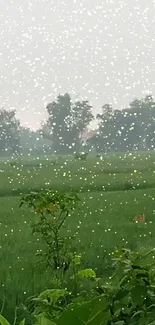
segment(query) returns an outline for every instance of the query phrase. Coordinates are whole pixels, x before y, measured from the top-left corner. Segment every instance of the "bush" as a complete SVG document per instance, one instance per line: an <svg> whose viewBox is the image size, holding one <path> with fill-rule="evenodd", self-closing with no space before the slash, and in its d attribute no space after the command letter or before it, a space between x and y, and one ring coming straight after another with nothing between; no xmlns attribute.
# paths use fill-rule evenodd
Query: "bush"
<svg viewBox="0 0 155 325"><path fill-rule="evenodd" d="M113 264L114 272L108 281L104 279L97 278L95 272L90 269L82 270L73 276L78 285L78 290L76 295L74 295L66 289L54 289L46 290L37 297L30 300L34 302L33 315L36 324L51 325L82 325L86 324L93 325L155 325L155 272L154 249L146 254L142 254L125 249L114 252ZM3 325L9 325L5 319L1 316L0 323ZM85 281L90 281L90 287L86 289ZM22 325L25 324L23 320Z"/></svg>
<svg viewBox="0 0 155 325"><path fill-rule="evenodd" d="M36 223L32 225L33 233L39 233L43 240L45 244L45 250L38 254L42 259L43 262L46 262L46 265L51 267L57 270L62 270L66 272L75 258L75 253L72 252L71 237L65 237L60 235L61 230L65 222L68 217L70 212L74 210L79 200L78 195L71 193L72 194L63 193L56 191L57 192L50 190L37 193L33 192L27 195L22 198L20 204L20 208L23 204L27 204L28 208L33 208L35 213L38 214L38 219Z"/></svg>
<svg viewBox="0 0 155 325"><path fill-rule="evenodd" d="M87 160L88 155L87 151L86 153L84 152L80 152L82 153L75 153L75 157L74 155L75 159L77 159L85 161Z"/></svg>

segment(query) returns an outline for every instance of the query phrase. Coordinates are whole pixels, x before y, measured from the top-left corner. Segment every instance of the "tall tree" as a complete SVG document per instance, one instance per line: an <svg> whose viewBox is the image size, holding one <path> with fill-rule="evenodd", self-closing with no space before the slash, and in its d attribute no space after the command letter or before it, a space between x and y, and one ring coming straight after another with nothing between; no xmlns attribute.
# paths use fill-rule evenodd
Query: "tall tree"
<svg viewBox="0 0 155 325"><path fill-rule="evenodd" d="M73 104L72 111L72 129L74 144L75 144L74 148L76 152L80 151L81 143L80 137L82 134L87 128L91 121L92 122L94 118L94 117L92 113L92 107L89 103L88 101L77 101Z"/></svg>
<svg viewBox="0 0 155 325"><path fill-rule="evenodd" d="M16 111L14 110L9 110L1 109L0 112L0 152L9 151L10 151L13 153L18 154L20 150L20 144L19 129L20 123L16 118Z"/></svg>
<svg viewBox="0 0 155 325"><path fill-rule="evenodd" d="M135 129L139 131L139 144L138 148L139 150L148 149L154 148L155 128L154 117L155 119L155 103L152 96L151 95L147 95L144 99L139 100L137 99L130 103L130 114L134 115L135 125Z"/></svg>
<svg viewBox="0 0 155 325"><path fill-rule="evenodd" d="M71 123L70 119L71 115L71 99L68 93L64 94L66 95L58 95L56 103L55 101L49 104L48 104L46 108L49 115L49 117L47 123L47 130L50 132L46 132L48 133L43 132L44 135L52 138L53 143L54 151L58 153L68 153L70 147L71 141Z"/></svg>
<svg viewBox="0 0 155 325"><path fill-rule="evenodd" d="M121 110L113 110L111 106L107 104L102 107L102 114L98 114L97 118L99 119L98 135L90 141L96 141L96 146L99 151L123 151L146 150L155 148L155 103L151 95L147 95L144 99L134 99L130 104L128 108Z"/></svg>
<svg viewBox="0 0 155 325"><path fill-rule="evenodd" d="M49 117L42 129L43 136L50 138L53 143L54 150L55 152L65 154L74 152L80 150L80 134L84 131L88 124L92 121L93 117L91 110L92 109L88 102L89 101L78 101L72 104L71 98L69 94L61 95L57 96L57 101L51 102L53 103L48 104L46 108L49 115Z"/></svg>
<svg viewBox="0 0 155 325"><path fill-rule="evenodd" d="M114 121L113 117L114 111L111 105L110 104L106 104L102 106L102 110L101 114L97 114L98 125L98 129L97 133L94 138L91 139L91 142L96 145L96 150L100 152L106 152L110 150L111 150L112 145L113 141L113 135L114 131L113 127Z"/></svg>

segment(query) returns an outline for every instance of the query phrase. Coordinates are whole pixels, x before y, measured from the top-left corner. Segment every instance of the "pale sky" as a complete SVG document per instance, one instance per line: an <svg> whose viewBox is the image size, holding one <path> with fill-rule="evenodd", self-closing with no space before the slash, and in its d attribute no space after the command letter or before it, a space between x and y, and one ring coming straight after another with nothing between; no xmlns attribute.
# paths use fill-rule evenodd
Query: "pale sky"
<svg viewBox="0 0 155 325"><path fill-rule="evenodd" d="M151 92L155 97L155 0L55 0L0 0L0 106L6 108L16 108L18 117L20 117L22 124L35 128L39 127L40 122L46 117L45 105L54 100L59 93L69 92L74 98L89 99L95 108L95 112L99 111L102 105L111 102L114 108L121 108L127 105L135 96L140 97L144 96L145 92Z"/></svg>

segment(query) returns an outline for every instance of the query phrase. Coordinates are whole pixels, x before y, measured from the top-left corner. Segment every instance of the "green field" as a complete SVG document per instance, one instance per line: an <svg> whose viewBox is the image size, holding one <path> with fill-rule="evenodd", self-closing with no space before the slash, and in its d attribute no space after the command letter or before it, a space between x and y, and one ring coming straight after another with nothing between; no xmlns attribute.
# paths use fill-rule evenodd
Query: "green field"
<svg viewBox="0 0 155 325"><path fill-rule="evenodd" d="M69 218L64 231L74 235L76 249L83 254L84 266L95 268L100 275L108 272L111 254L116 247L125 246L135 249L148 248L154 247L155 227L155 154L145 153L128 154L106 155L101 157L90 156L87 161L77 161L72 157L51 157L22 159L14 161L10 159L0 161L0 296L2 301L6 297L5 315L12 315L13 309L28 297L50 286L53 275L50 270L46 270L42 267L36 265L36 252L41 246L40 238L32 235L30 227L35 217L33 212L29 211L26 207L19 208L20 195L31 190L39 190L43 188L78 191L81 201L77 209ZM136 213L145 213L147 224L136 224L133 220Z"/></svg>

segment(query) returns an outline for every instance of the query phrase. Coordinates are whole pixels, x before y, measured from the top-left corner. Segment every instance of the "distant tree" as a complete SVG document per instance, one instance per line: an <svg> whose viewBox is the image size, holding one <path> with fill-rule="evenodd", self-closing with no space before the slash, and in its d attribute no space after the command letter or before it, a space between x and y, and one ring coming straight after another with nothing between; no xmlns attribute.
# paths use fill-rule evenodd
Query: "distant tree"
<svg viewBox="0 0 155 325"><path fill-rule="evenodd" d="M41 130L38 130L34 131L29 128L25 127L20 127L20 137L21 149L23 153L29 151L33 154L33 153L38 151L44 153L52 146L50 140L44 138L40 131Z"/></svg>
<svg viewBox="0 0 155 325"><path fill-rule="evenodd" d="M15 154L19 154L20 150L20 142L19 131L20 123L16 118L16 111L14 110L9 110L1 109L0 112L0 151L1 153L7 151L8 151Z"/></svg>
<svg viewBox="0 0 155 325"><path fill-rule="evenodd" d="M154 142L155 138L155 103L153 99L152 95L146 95L145 99L137 100L137 99L130 103L130 112L134 117L135 125L135 129L139 131L139 144L138 148L139 150L146 149L153 149L155 146Z"/></svg>
<svg viewBox="0 0 155 325"><path fill-rule="evenodd" d="M101 152L116 151L124 152L128 151L141 150L150 150L155 148L155 103L151 95L147 95L144 99L134 99L130 104L128 108L121 110L113 110L111 106L107 104L103 106L101 114L97 114L98 124L98 129L96 135L90 139L91 143L95 145L97 150Z"/></svg>
<svg viewBox="0 0 155 325"><path fill-rule="evenodd" d="M102 106L101 113L97 115L98 124L98 128L94 135L85 141L85 146L89 148L96 148L96 151L100 152L117 151L123 151L122 152L138 150L151 150L155 148L155 103L153 97L148 94L145 98L139 99L134 99L129 105L129 107L122 110L114 110L110 104L106 104ZM88 101L80 101L72 102L68 93L64 95L59 95L56 102L51 103L47 105L47 109L49 116L47 121L42 128L42 132L44 136L50 139L53 144L55 152L60 153L71 153L80 151L81 147L81 140L80 135L84 133L87 128L94 118L92 112L92 108Z"/></svg>
<svg viewBox="0 0 155 325"><path fill-rule="evenodd" d="M106 152L110 150L111 150L112 145L113 141L113 133L115 132L113 129L113 124L114 122L113 117L114 111L111 105L107 104L106 104L102 106L102 110L100 114L97 114L98 125L98 129L95 135L90 140L93 146L95 146L97 151L100 152Z"/></svg>
<svg viewBox="0 0 155 325"><path fill-rule="evenodd" d="M48 104L46 108L49 115L49 117L46 126L47 126L46 131L50 131L45 133L45 128L44 126L43 134L44 136L52 139L54 150L55 152L64 154L69 152L70 147L71 143L71 118L71 99L68 93L64 94L66 95L60 95L57 97L57 101L51 102L53 103Z"/></svg>
<svg viewBox="0 0 155 325"><path fill-rule="evenodd" d="M24 148L30 147L31 137L32 133L30 129L26 127L21 126L20 129L20 139L21 147Z"/></svg>
<svg viewBox="0 0 155 325"><path fill-rule="evenodd" d="M104 104L102 107L102 112L99 114L97 114L97 118L102 121L108 120L108 119L112 117L114 111L111 105L109 104Z"/></svg>
<svg viewBox="0 0 155 325"><path fill-rule="evenodd" d="M54 151L57 153L66 154L74 152L79 150L80 146L80 133L86 128L88 124L92 121L93 117L91 110L91 106L89 105L88 101L78 101L72 104L71 98L69 94L61 95L57 96L57 101L51 102L53 103L48 104L46 108L49 116L47 122L43 125L42 130L42 134L53 142Z"/></svg>
<svg viewBox="0 0 155 325"><path fill-rule="evenodd" d="M136 123L135 116L130 111L130 109L122 109L124 110L119 110L115 111L114 116L114 128L116 133L115 137L114 144L115 151L118 151L123 152L137 150L139 146L139 138L140 132L139 127Z"/></svg>
<svg viewBox="0 0 155 325"><path fill-rule="evenodd" d="M72 109L72 129L74 145L74 151L78 152L79 150L80 152L81 142L81 136L85 130L86 130L88 125L93 121L94 117L92 113L92 107L89 103L88 101L78 101L74 103Z"/></svg>

